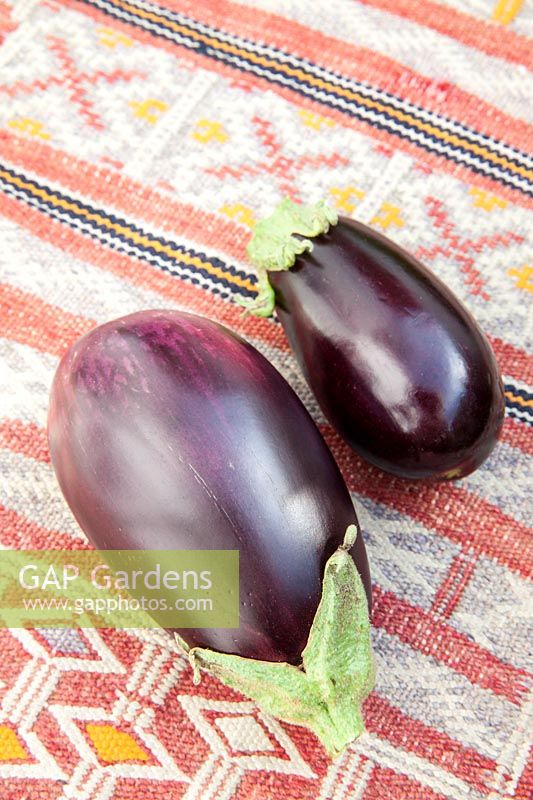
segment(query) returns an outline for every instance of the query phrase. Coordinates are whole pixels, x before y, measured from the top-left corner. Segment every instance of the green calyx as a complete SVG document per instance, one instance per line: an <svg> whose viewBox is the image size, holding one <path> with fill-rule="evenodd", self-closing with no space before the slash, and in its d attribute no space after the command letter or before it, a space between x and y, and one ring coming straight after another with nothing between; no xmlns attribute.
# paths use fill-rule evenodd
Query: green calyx
<svg viewBox="0 0 533 800"><path fill-rule="evenodd" d="M249 697L265 712L287 722L306 726L318 736L330 756L336 757L364 731L362 703L373 688L375 675L371 646L369 617L365 590L349 551L355 540L358 530L352 524L348 529L343 543L325 564L321 599L302 656L302 667L281 663L255 660L196 647L190 649L180 637L176 637L179 644L187 653L194 671L195 683L200 682L200 669L204 669L227 685Z"/></svg>
<svg viewBox="0 0 533 800"><path fill-rule="evenodd" d="M278 205L271 215L257 223L247 250L250 259L258 272L258 296L253 302L237 301L250 313L266 317L272 315L275 305L275 294L268 278L268 271L286 271L293 266L298 255L312 250L313 246L311 239L328 231L331 225L335 225L339 219L337 213L322 200L314 205L299 205L285 197Z"/></svg>

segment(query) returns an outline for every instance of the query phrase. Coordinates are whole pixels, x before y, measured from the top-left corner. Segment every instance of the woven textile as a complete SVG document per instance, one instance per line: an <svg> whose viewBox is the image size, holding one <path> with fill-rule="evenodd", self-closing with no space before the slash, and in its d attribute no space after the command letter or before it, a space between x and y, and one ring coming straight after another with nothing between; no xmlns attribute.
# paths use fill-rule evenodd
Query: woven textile
<svg viewBox="0 0 533 800"><path fill-rule="evenodd" d="M367 733L333 763L310 732L266 717L251 703L207 676L194 687L190 670L169 639L156 631L0 630L0 797L4 800L374 800L526 800L533 794L532 712L528 632L532 603L527 476L533 449L533 363L526 352L533 286L530 236L533 221L531 131L533 7L510 0L239 0L22 0L0 5L0 214L1 246L0 433L1 547L83 547L85 541L57 487L47 449L45 430L49 386L60 356L77 337L99 323L142 308L181 308L209 315L245 335L288 379L318 421L345 475L362 523L375 585L374 639L379 681L366 706ZM461 482L416 486L387 476L365 465L340 441L319 413L276 320L245 318L234 299L254 296L256 280L244 256L250 228L284 196L311 202L324 197L339 210L383 231L430 266L471 309L491 341L504 375L508 411L500 443L484 467Z"/></svg>

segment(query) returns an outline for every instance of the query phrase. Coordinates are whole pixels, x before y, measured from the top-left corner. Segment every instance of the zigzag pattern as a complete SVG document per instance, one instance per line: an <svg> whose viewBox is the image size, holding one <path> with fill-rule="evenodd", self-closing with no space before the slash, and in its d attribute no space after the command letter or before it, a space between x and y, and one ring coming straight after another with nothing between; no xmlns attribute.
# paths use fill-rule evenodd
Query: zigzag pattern
<svg viewBox="0 0 533 800"><path fill-rule="evenodd" d="M533 197L533 161L527 154L469 128L454 120L435 114L374 87L363 84L272 47L267 47L230 34L159 6L137 0L79 0L79 2L95 7L110 16L185 48L231 66L240 71L254 74L271 83L276 83L321 103L414 143L426 151L435 153Z"/></svg>

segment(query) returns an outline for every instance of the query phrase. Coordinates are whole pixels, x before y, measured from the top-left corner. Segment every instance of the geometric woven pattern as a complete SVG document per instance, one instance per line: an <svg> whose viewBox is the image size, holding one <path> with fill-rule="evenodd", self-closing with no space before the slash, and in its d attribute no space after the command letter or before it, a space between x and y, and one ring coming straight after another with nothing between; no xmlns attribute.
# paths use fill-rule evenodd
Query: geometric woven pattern
<svg viewBox="0 0 533 800"><path fill-rule="evenodd" d="M303 800L527 800L533 791L531 656L532 566L529 477L533 452L532 260L533 177L531 109L533 13L526 3L490 0L318 0L310 4L280 0L24 0L0 5L0 546L84 548L86 541L62 498L51 467L45 431L49 387L60 357L76 338L99 323L142 308L180 308L203 313L228 325L250 340L287 378L318 422L353 494L368 549L374 585L373 635L379 680L365 707L367 732L333 763L310 731L271 719L246 699L207 676L195 687L190 669L169 638L158 631L0 630L0 796L9 800L155 800L232 800L284 798ZM257 280L244 256L250 228L285 195L308 203L324 197L340 211L384 232L421 259L447 283L475 315L492 344L504 376L507 410L501 440L486 464L465 480L443 484L415 484L383 475L362 462L334 433L315 404L276 320L244 317L235 299L255 296Z"/></svg>

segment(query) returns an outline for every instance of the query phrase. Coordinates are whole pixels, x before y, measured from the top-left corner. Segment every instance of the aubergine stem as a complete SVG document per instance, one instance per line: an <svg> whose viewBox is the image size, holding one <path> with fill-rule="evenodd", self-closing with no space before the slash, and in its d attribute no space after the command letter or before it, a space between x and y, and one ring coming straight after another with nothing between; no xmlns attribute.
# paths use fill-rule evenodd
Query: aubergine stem
<svg viewBox="0 0 533 800"><path fill-rule="evenodd" d="M315 237L328 231L331 225L338 224L338 214L322 200L313 206L299 205L285 197L278 205L272 214L267 218L258 222L254 229L254 235L247 249L249 257L258 270L257 297L251 301L236 298L236 302L244 308L247 313L262 317L268 317L273 314L276 302L274 290L268 278L268 271L286 271L294 265L297 256L313 250L313 242L308 237Z"/></svg>
<svg viewBox="0 0 533 800"><path fill-rule="evenodd" d="M194 672L195 684L200 681L201 668L256 702L263 711L282 720L307 727L318 737L331 757L336 757L364 731L362 704L374 686L375 673L371 647L370 626L365 589L349 551L358 535L356 525L349 525L343 543L326 562L324 573L321 599L312 624L300 667L285 663L256 660L197 647L189 648L180 636L176 636L178 644L187 653Z"/></svg>

